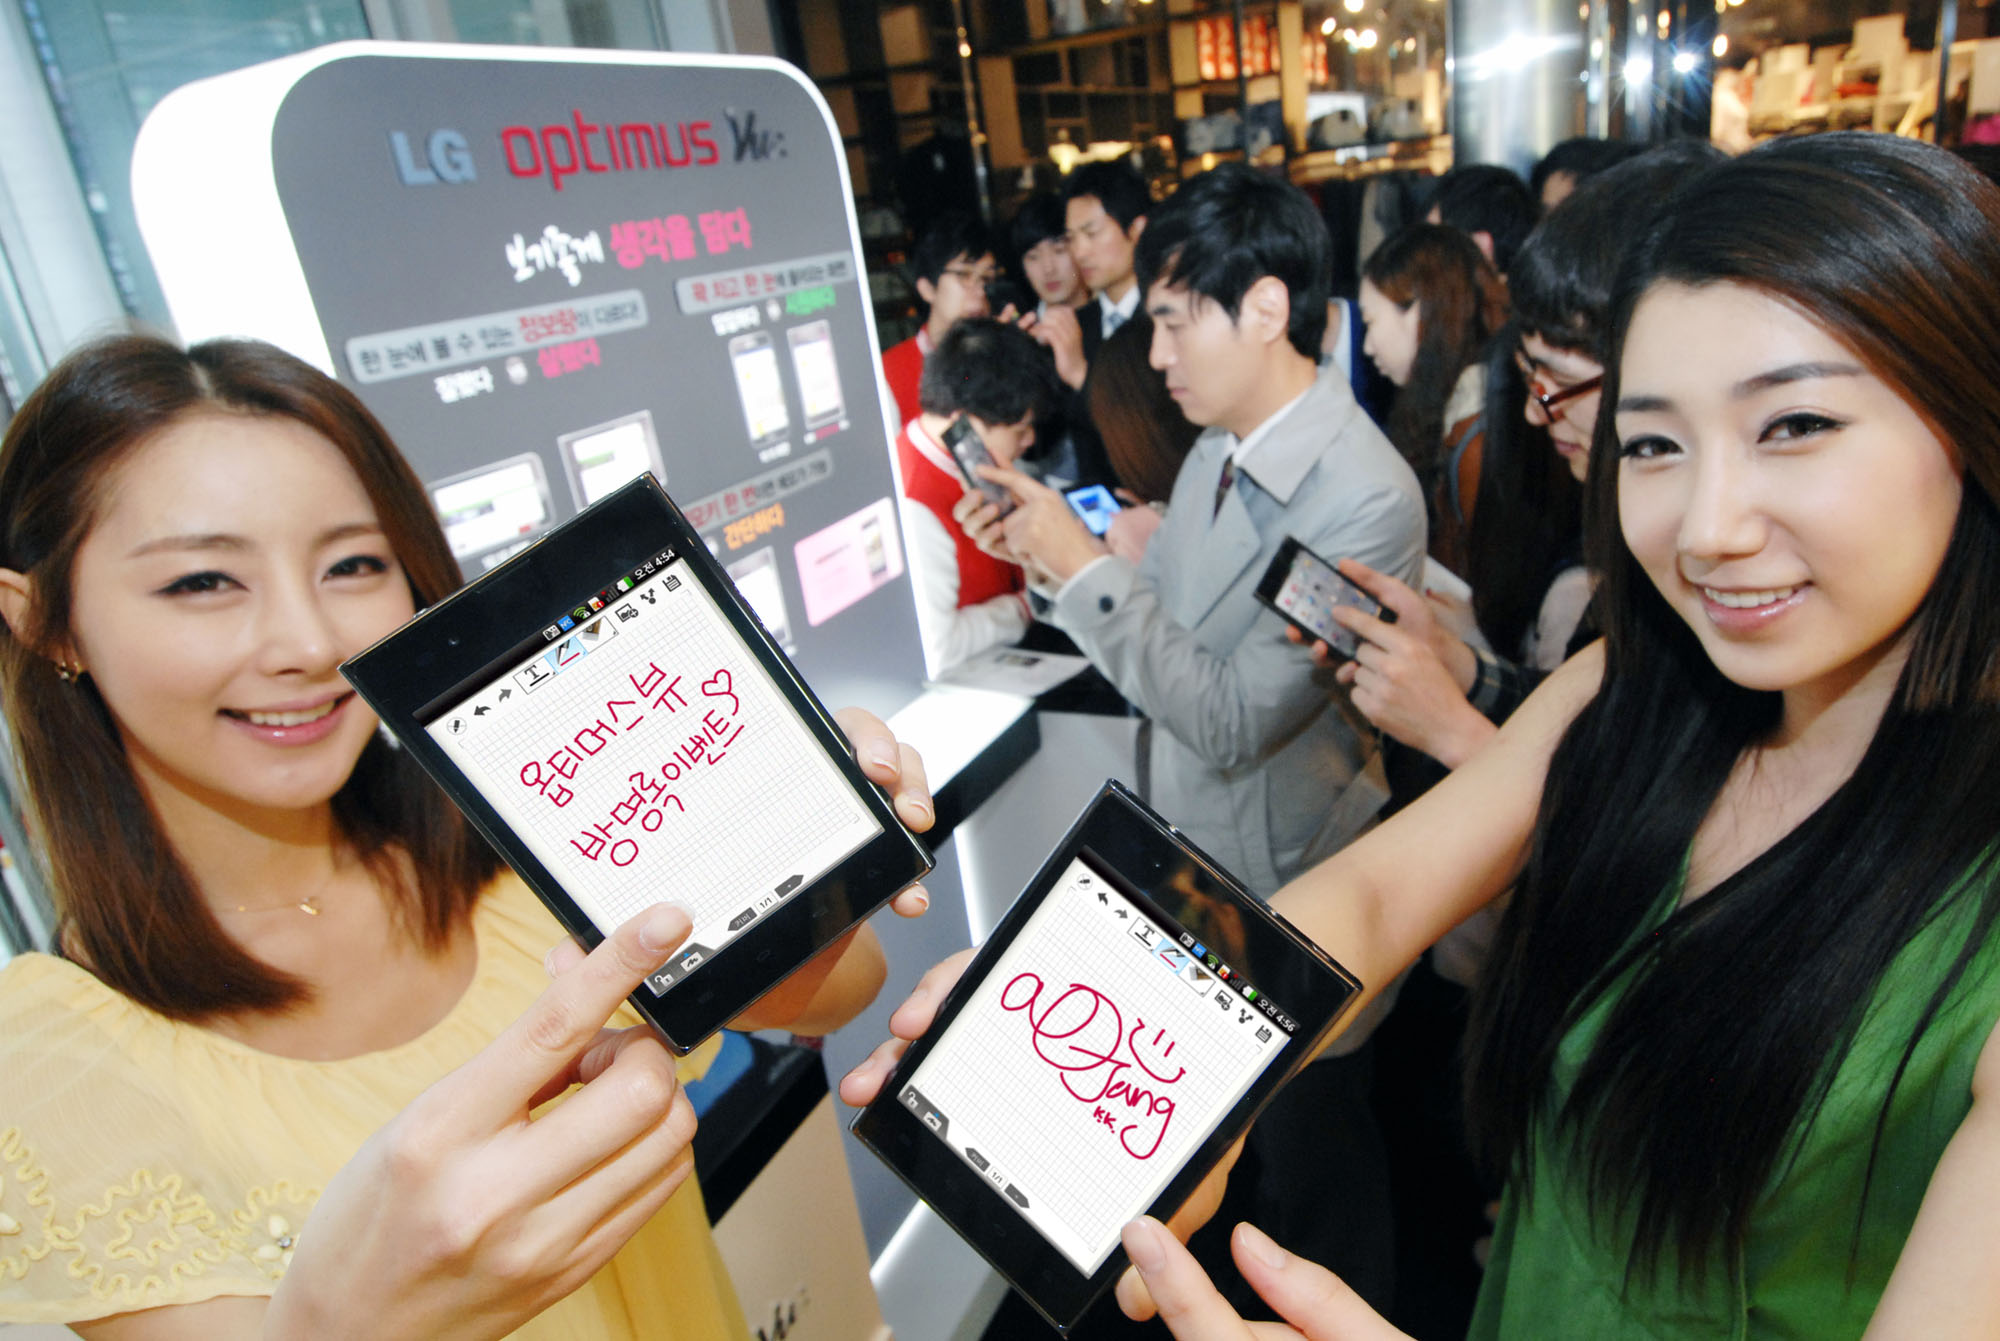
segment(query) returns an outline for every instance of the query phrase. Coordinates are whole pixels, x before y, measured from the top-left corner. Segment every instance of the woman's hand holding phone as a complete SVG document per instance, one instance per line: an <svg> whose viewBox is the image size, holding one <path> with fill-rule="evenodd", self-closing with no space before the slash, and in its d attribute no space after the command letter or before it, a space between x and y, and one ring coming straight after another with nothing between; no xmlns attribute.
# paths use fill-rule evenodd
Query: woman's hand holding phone
<svg viewBox="0 0 2000 1341"><path fill-rule="evenodd" d="M692 1108L678 1085L673 1057L652 1029L607 1030L605 1022L689 934L688 915L663 903L631 919L592 951L562 966L544 993L497 1039L423 1093L368 1141L330 1181L299 1235L297 1252L265 1318L264 1335L323 1338L502 1337L587 1281L663 1204L691 1173ZM574 1084L582 1087L546 1115L533 1111Z"/></svg>
<svg viewBox="0 0 2000 1341"><path fill-rule="evenodd" d="M959 951L931 968L889 1019L890 1037L838 1082L838 1092L843 1102L860 1109L875 1100L912 1042L929 1030L940 1008L976 954L976 947ZM1212 1217L1222 1201L1229 1173L1241 1154L1243 1143L1240 1138L1167 1223L1166 1230L1183 1242ZM1117 1283L1116 1293L1121 1309L1131 1318L1142 1321L1154 1316L1154 1303L1138 1271L1128 1268Z"/></svg>
<svg viewBox="0 0 2000 1341"><path fill-rule="evenodd" d="M1286 1251L1248 1223L1238 1224L1231 1238L1232 1255L1246 1281L1286 1322L1246 1322L1233 1310L1175 1235L1148 1218L1127 1225L1122 1240L1171 1334L1179 1341L1407 1341L1407 1335L1389 1324L1333 1273Z"/></svg>

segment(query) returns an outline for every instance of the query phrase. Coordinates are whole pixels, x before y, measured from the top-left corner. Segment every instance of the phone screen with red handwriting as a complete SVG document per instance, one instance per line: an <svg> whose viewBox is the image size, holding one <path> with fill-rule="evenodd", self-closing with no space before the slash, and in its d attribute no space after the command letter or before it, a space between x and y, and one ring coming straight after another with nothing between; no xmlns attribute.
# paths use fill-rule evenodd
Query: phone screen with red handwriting
<svg viewBox="0 0 2000 1341"><path fill-rule="evenodd" d="M916 1044L855 1130L1059 1327L1068 1326L1124 1265L1119 1230L1138 1214L1170 1214L1285 1077L1308 1058L1356 986L1348 976L1117 784L1108 785L975 959L931 1031Z"/></svg>

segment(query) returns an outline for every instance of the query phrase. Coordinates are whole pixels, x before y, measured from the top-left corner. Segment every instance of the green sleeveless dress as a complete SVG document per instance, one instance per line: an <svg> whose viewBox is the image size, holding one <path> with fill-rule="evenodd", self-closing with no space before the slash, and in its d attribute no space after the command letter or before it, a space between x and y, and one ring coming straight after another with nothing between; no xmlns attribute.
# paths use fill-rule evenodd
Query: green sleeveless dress
<svg viewBox="0 0 2000 1341"><path fill-rule="evenodd" d="M1795 1338L1818 1341L1861 1336L1882 1294L1942 1152L1969 1111L1974 1066L2000 1015L2000 934L1990 934L1921 1040L1895 1095L1851 1266L1856 1217L1883 1092L1917 1020L1970 933L1976 900L1964 899L1932 922L1892 961L1834 1078L1824 1106L1799 1139L1797 1155L1758 1200L1733 1277L1718 1265L1697 1290L1682 1289L1671 1266L1653 1286L1623 1287L1630 1235L1594 1227L1584 1204L1582 1181L1546 1126L1538 1133L1532 1187L1508 1189L1469 1336L1474 1341L1562 1338ZM1614 1006L1614 990L1582 1019L1560 1045L1553 1083L1566 1094ZM1678 898L1678 881L1652 923L1664 922Z"/></svg>

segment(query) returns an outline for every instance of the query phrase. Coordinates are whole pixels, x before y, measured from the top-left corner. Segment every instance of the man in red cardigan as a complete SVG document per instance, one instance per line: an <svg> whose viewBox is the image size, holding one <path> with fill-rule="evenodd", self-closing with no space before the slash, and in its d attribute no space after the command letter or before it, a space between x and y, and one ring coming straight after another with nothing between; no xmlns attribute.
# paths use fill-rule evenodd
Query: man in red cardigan
<svg viewBox="0 0 2000 1341"><path fill-rule="evenodd" d="M953 324L963 319L988 316L987 286L999 276L989 234L981 221L966 215L952 214L941 217L912 248L909 263L917 293L929 309L925 324L913 336L883 351L882 362L885 378L896 401L898 423L908 422L919 414L919 385L926 359Z"/></svg>
<svg viewBox="0 0 2000 1341"><path fill-rule="evenodd" d="M1050 355L1028 335L1010 324L982 317L958 321L944 333L922 368L918 413L905 424L896 444L905 500L905 525L925 654L933 675L991 646L1016 641L1031 620L1022 569L980 551L965 535L951 513L969 487L943 439L956 420L966 418L997 464L1010 467L1035 442L1036 420L1052 413L1060 389Z"/></svg>

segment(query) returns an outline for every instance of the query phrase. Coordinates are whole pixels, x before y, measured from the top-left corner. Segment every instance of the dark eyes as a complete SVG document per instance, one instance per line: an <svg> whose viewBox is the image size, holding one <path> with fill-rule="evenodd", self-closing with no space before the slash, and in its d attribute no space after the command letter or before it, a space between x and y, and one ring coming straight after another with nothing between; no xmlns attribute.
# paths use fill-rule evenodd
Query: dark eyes
<svg viewBox="0 0 2000 1341"><path fill-rule="evenodd" d="M1807 440L1845 427L1843 422L1815 412L1798 411L1779 416L1763 428L1757 440L1762 443L1785 443ZM1656 435L1641 435L1622 441L1620 448L1621 457L1639 460L1657 459L1680 452L1680 446L1671 439Z"/></svg>
<svg viewBox="0 0 2000 1341"><path fill-rule="evenodd" d="M182 576L160 589L159 594L172 597L212 594L241 584L227 574L213 569ZM379 556L358 554L341 559L327 569L327 578L340 579L380 575L389 571L389 564Z"/></svg>
<svg viewBox="0 0 2000 1341"><path fill-rule="evenodd" d="M1840 422L1820 414L1801 411L1782 416L1767 425L1759 441L1782 441L1802 439L1833 430L1842 426Z"/></svg>
<svg viewBox="0 0 2000 1341"><path fill-rule="evenodd" d="M1642 435L1624 440L1620 445L1620 455L1624 458L1643 460L1654 459L1679 451L1678 445L1666 438L1655 435Z"/></svg>
<svg viewBox="0 0 2000 1341"><path fill-rule="evenodd" d="M373 555L360 554L351 556L336 563L329 570L329 576L338 578L356 576L379 575L388 571L388 564L382 559Z"/></svg>
<svg viewBox="0 0 2000 1341"><path fill-rule="evenodd" d="M186 575L161 588L161 594L170 596L204 594L222 590L225 585L233 584L233 579L218 571L208 571Z"/></svg>

